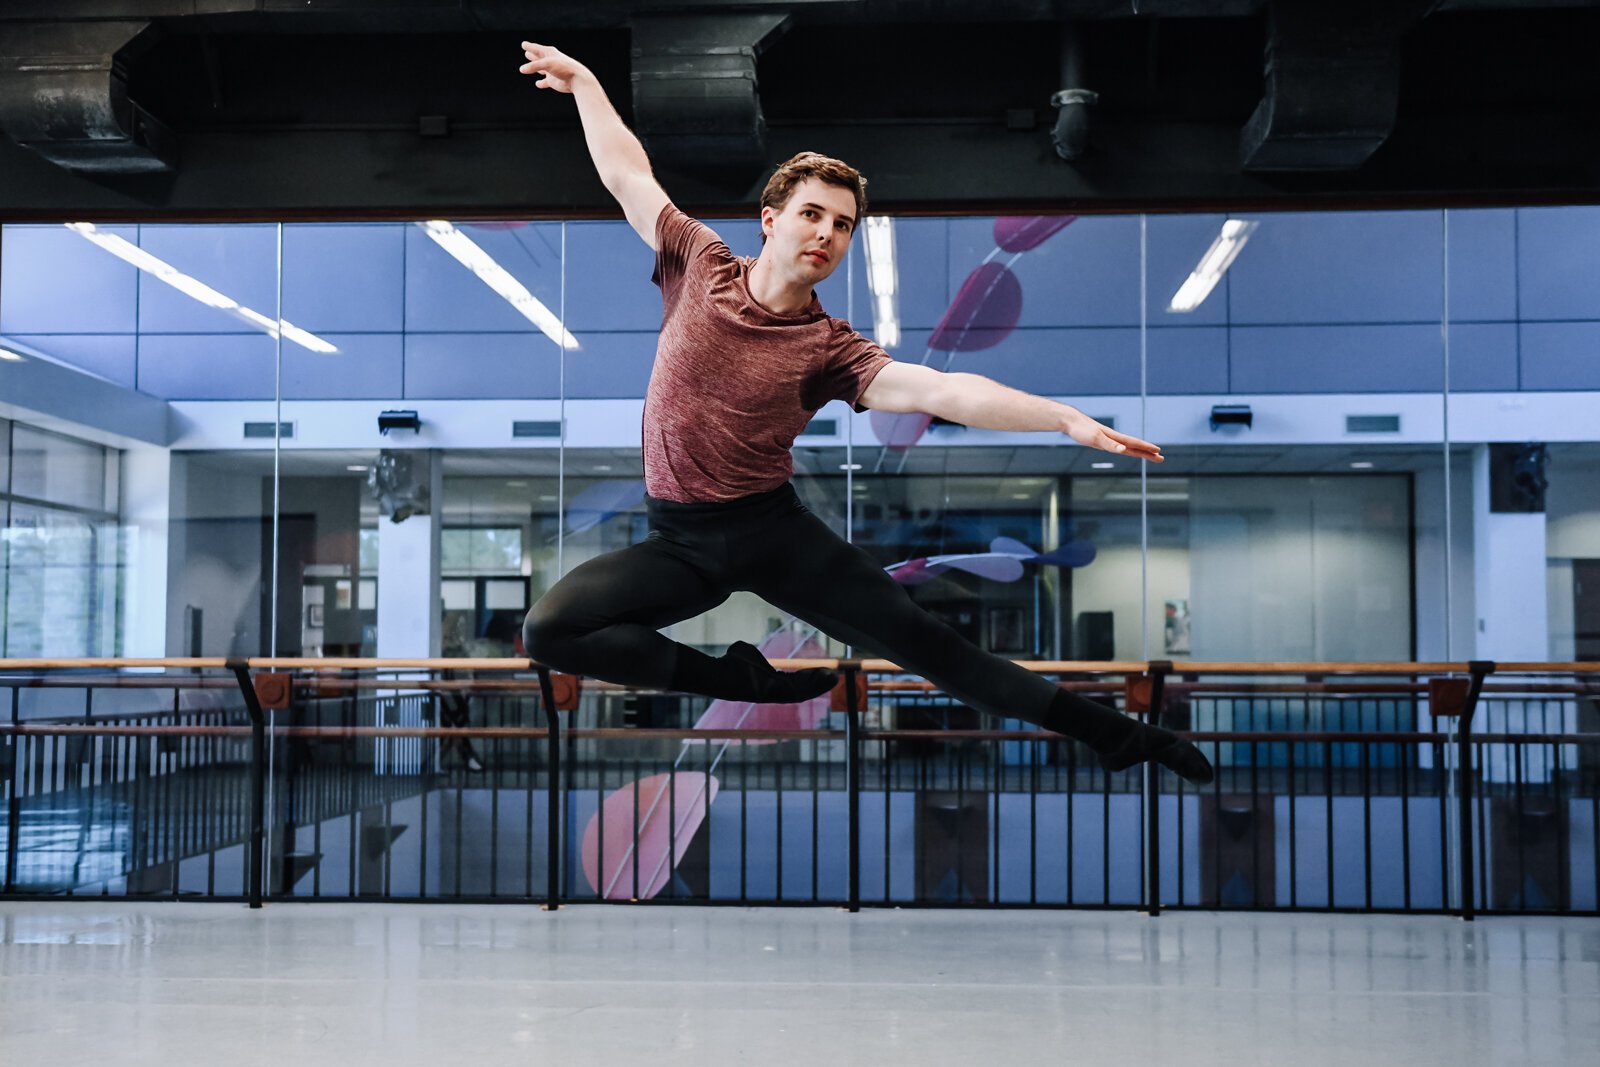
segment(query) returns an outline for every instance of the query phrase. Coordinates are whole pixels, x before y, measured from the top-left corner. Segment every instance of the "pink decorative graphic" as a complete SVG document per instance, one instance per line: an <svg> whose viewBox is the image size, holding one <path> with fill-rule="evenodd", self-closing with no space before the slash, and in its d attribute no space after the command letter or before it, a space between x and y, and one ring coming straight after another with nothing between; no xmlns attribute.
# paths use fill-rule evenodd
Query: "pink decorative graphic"
<svg viewBox="0 0 1600 1067"><path fill-rule="evenodd" d="M922 413L895 413L873 410L869 414L870 424L880 443L889 450L902 451L911 447L923 436L932 420L930 415Z"/></svg>
<svg viewBox="0 0 1600 1067"><path fill-rule="evenodd" d="M1032 250L1075 220L1078 216L1068 215L1059 216L997 217L994 224L994 242L1001 251L1019 253Z"/></svg>
<svg viewBox="0 0 1600 1067"><path fill-rule="evenodd" d="M932 350L948 352L982 350L998 344L1011 334L1019 320L1022 307L1022 291L1015 274L1001 263L989 262L979 266L968 277L930 337L928 344Z"/></svg>
<svg viewBox="0 0 1600 1067"><path fill-rule="evenodd" d="M638 899L650 899L662 890L693 839L720 787L716 779L703 772L686 771L675 774L658 774L624 786L609 794L586 828L581 847L581 862L585 877L603 899L633 899L637 863ZM602 818L604 827L604 857L600 856Z"/></svg>

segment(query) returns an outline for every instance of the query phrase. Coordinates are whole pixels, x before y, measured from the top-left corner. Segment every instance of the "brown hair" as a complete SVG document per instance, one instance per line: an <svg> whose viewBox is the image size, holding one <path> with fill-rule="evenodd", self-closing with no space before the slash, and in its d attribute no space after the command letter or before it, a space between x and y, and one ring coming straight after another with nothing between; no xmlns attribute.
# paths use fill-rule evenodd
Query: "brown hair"
<svg viewBox="0 0 1600 1067"><path fill-rule="evenodd" d="M813 152L802 152L780 165L767 183L760 199L760 208L770 207L780 212L792 196L797 186L807 179L814 179L852 191L856 203L857 214L853 228L859 226L866 210L865 188L867 181L856 169L839 160Z"/></svg>

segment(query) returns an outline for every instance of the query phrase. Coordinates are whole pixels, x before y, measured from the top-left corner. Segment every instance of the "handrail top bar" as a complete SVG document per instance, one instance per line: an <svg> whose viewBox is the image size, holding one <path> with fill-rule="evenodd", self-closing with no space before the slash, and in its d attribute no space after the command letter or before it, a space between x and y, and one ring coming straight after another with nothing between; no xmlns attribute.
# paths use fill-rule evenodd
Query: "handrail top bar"
<svg viewBox="0 0 1600 1067"><path fill-rule="evenodd" d="M252 657L245 659L218 657L177 657L173 658L0 658L0 671L17 670L141 668L291 670L471 670L532 671L539 665L527 658L344 658ZM1225 662L1158 660L1148 661L1015 661L1019 667L1042 673L1143 674L1159 663L1169 674L1260 674L1264 675L1331 674L1470 674L1474 665L1468 662ZM818 658L772 660L778 669L828 668L841 670L846 664L868 673L903 673L905 669L886 659L845 660ZM1496 662L1493 674L1532 673L1600 673L1600 662Z"/></svg>
<svg viewBox="0 0 1600 1067"><path fill-rule="evenodd" d="M230 666L230 660L224 657L117 658L94 657L90 658L0 658L0 670L80 669L99 668L172 668L195 669L225 669Z"/></svg>
<svg viewBox="0 0 1600 1067"><path fill-rule="evenodd" d="M527 658L369 658L251 657L246 662L251 669L272 670L380 670L401 669L424 670L493 670L526 671L535 669L535 662Z"/></svg>

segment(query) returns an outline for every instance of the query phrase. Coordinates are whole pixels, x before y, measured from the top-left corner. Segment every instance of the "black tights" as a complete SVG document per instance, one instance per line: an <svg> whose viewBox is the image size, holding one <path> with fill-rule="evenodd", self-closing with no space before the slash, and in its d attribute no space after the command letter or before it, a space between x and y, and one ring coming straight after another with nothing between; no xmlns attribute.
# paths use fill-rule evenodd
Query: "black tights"
<svg viewBox="0 0 1600 1067"><path fill-rule="evenodd" d="M1049 709L1060 690L1053 682L979 648L923 609L865 552L843 540L801 503L789 484L778 489L726 503L692 505L649 499L650 534L643 542L584 562L550 589L530 610L523 630L527 654L560 670L636 686L674 689L730 699L745 698L740 664L712 657L662 636L657 629L708 611L743 589L866 654L885 658L925 678L956 699L989 714L1049 725Z"/></svg>
<svg viewBox="0 0 1600 1067"><path fill-rule="evenodd" d="M1211 767L1199 750L1169 731L1137 720L1059 688L1054 682L975 646L922 608L867 553L841 539L802 505L791 485L727 503L687 504L648 499L650 533L643 542L585 562L559 581L530 609L523 628L527 654L555 669L633 686L668 689L724 699L785 703L826 691L833 679L822 672L774 673L752 648L737 646L718 659L662 636L657 630L711 610L735 591L746 590L858 650L888 660L923 677L959 701L990 715L1020 719L1086 742L1112 771L1152 758L1195 782L1211 781Z"/></svg>

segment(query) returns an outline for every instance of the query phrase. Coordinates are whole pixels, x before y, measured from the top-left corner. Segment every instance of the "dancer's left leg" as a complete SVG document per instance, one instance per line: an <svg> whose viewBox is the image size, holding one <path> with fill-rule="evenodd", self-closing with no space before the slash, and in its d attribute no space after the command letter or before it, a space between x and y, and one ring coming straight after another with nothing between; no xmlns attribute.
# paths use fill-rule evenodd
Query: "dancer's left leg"
<svg viewBox="0 0 1600 1067"><path fill-rule="evenodd" d="M974 645L942 621L917 606L900 586L865 551L844 541L809 511L787 516L770 531L771 557L749 588L775 606L864 651L888 659L930 681L955 698L992 716L1020 718L1087 743L1113 771L1149 759L1154 759L1194 782L1210 782L1213 769L1197 747L1172 732L1139 720L1060 688L1052 681Z"/></svg>

